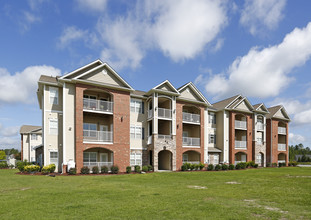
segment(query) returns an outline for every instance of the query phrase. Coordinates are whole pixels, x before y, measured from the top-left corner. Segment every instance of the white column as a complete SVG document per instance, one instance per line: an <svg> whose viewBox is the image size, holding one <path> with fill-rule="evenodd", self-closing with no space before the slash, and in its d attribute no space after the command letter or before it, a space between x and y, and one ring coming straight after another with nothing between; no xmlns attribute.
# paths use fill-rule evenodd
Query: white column
<svg viewBox="0 0 311 220"><path fill-rule="evenodd" d="M230 130L229 125L229 117L227 117L228 115L228 111L227 113L224 109L223 114L223 120L224 124L223 125L224 140L223 144L224 142L223 155L223 161L224 163L228 163L229 161L229 128Z"/></svg>
<svg viewBox="0 0 311 220"><path fill-rule="evenodd" d="M204 111L204 116L203 114L204 120L204 163L208 163L208 138L209 134L208 121L208 111L206 108Z"/></svg>
<svg viewBox="0 0 311 220"><path fill-rule="evenodd" d="M66 114L67 116L66 107L66 95L67 93L66 84L64 81L63 88L63 165L67 165L66 154L66 129L67 131L66 122Z"/></svg>
<svg viewBox="0 0 311 220"><path fill-rule="evenodd" d="M153 121L153 134L158 134L158 113L157 115L158 110L158 98L157 93L153 93L153 116L154 114ZM157 107L157 110L154 109L156 109Z"/></svg>
<svg viewBox="0 0 311 220"><path fill-rule="evenodd" d="M44 155L44 164L42 165L46 166L47 164L47 156L48 152L47 151L46 134L46 129L47 131L46 126L47 126L46 122L46 118L45 103L45 97L46 89L46 85L44 85L43 92L43 100L42 104L43 118L43 124L42 128L43 138L43 143L44 147L43 145Z"/></svg>
<svg viewBox="0 0 311 220"><path fill-rule="evenodd" d="M172 135L176 135L176 97L174 97L176 96L172 97Z"/></svg>

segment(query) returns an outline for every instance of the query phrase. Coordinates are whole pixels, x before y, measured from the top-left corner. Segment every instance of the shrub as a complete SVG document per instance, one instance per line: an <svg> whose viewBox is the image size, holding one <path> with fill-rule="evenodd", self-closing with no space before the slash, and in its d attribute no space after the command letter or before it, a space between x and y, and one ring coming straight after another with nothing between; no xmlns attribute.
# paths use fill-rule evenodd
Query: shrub
<svg viewBox="0 0 311 220"><path fill-rule="evenodd" d="M40 171L40 166L36 165L28 165L24 167L24 171L25 171L29 173L33 172L37 172Z"/></svg>
<svg viewBox="0 0 311 220"><path fill-rule="evenodd" d="M111 168L111 172L114 174L118 174L119 170L119 167L117 166L112 166Z"/></svg>
<svg viewBox="0 0 311 220"><path fill-rule="evenodd" d="M277 163L272 163L272 167L277 167Z"/></svg>
<svg viewBox="0 0 311 220"><path fill-rule="evenodd" d="M258 168L258 164L254 164L254 168Z"/></svg>
<svg viewBox="0 0 311 220"><path fill-rule="evenodd" d="M5 162L0 162L0 169L8 168L8 166L7 162L3 161Z"/></svg>
<svg viewBox="0 0 311 220"><path fill-rule="evenodd" d="M98 174L99 173L99 169L98 166L94 166L93 168L92 166L92 173L94 174Z"/></svg>
<svg viewBox="0 0 311 220"><path fill-rule="evenodd" d="M229 167L227 166L229 165L223 164L222 166L222 170L228 170Z"/></svg>
<svg viewBox="0 0 311 220"><path fill-rule="evenodd" d="M221 165L219 164L218 163L215 167L215 171L219 171L221 169Z"/></svg>
<svg viewBox="0 0 311 220"><path fill-rule="evenodd" d="M126 169L126 173L131 173L131 168L132 170L131 166L127 166Z"/></svg>
<svg viewBox="0 0 311 220"><path fill-rule="evenodd" d="M232 164L229 165L229 170L234 170L235 166Z"/></svg>
<svg viewBox="0 0 311 220"><path fill-rule="evenodd" d="M286 163L280 163L278 164L279 166L280 167L286 166Z"/></svg>
<svg viewBox="0 0 311 220"><path fill-rule="evenodd" d="M108 173L108 167L106 166L102 166L101 169L101 173Z"/></svg>
<svg viewBox="0 0 311 220"><path fill-rule="evenodd" d="M255 161L250 161L248 162L249 166L250 167L255 167Z"/></svg>
<svg viewBox="0 0 311 220"><path fill-rule="evenodd" d="M141 173L141 169L139 165L135 165L134 168L135 172L137 173Z"/></svg>
<svg viewBox="0 0 311 220"><path fill-rule="evenodd" d="M148 171L152 171L153 169L152 165L148 165Z"/></svg>
<svg viewBox="0 0 311 220"><path fill-rule="evenodd" d="M81 174L89 174L90 170L87 166L83 166L81 169Z"/></svg>
<svg viewBox="0 0 311 220"><path fill-rule="evenodd" d="M17 164L16 165L20 172L24 172L24 167L28 165L30 165L32 164L26 161L28 160L26 160L22 161L17 162Z"/></svg>
<svg viewBox="0 0 311 220"><path fill-rule="evenodd" d="M267 163L266 166L267 167L271 167L271 163Z"/></svg>
<svg viewBox="0 0 311 220"><path fill-rule="evenodd" d="M245 162L241 162L237 164L236 164L235 168L238 170L241 169L245 169L247 165L247 163Z"/></svg>
<svg viewBox="0 0 311 220"><path fill-rule="evenodd" d="M143 166L142 169L143 172L148 172L148 166Z"/></svg>
<svg viewBox="0 0 311 220"><path fill-rule="evenodd" d="M181 167L182 172L183 171L187 171L187 167L188 168L186 163L184 163Z"/></svg>
<svg viewBox="0 0 311 220"><path fill-rule="evenodd" d="M214 169L214 165L213 164L209 164L207 168L208 171L212 171Z"/></svg>
<svg viewBox="0 0 311 220"><path fill-rule="evenodd" d="M195 168L195 164L190 164L190 170L194 170Z"/></svg>
<svg viewBox="0 0 311 220"><path fill-rule="evenodd" d="M204 164L200 162L199 165L199 169L202 170L204 170L202 169L206 166Z"/></svg>
<svg viewBox="0 0 311 220"><path fill-rule="evenodd" d="M200 165L198 164L194 164L194 170L199 170L200 169Z"/></svg>
<svg viewBox="0 0 311 220"><path fill-rule="evenodd" d="M55 164L49 164L51 165L44 166L41 170L42 174L54 173L52 172L54 172L56 168Z"/></svg>
<svg viewBox="0 0 311 220"><path fill-rule="evenodd" d="M76 175L76 168L70 168L69 171L69 175Z"/></svg>
<svg viewBox="0 0 311 220"><path fill-rule="evenodd" d="M235 167L236 170L240 170L241 168L241 164L239 163L238 162L235 166Z"/></svg>
<svg viewBox="0 0 311 220"><path fill-rule="evenodd" d="M291 163L291 166L297 166L298 164L298 162L294 161L289 162Z"/></svg>

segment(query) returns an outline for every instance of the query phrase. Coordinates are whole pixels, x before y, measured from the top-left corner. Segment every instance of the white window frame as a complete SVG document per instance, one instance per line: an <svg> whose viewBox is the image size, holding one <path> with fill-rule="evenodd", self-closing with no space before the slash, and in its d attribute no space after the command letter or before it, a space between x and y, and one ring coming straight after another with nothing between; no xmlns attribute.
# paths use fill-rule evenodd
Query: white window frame
<svg viewBox="0 0 311 220"><path fill-rule="evenodd" d="M52 163L56 165L58 165L58 158L59 156L57 151L50 151L49 157L50 159L50 164L52 164ZM56 157L57 156L55 160L55 157L52 157L51 154L54 153L52 154L56 153Z"/></svg>
<svg viewBox="0 0 311 220"><path fill-rule="evenodd" d="M49 134L52 135L58 135L58 119L54 118L50 118L49 121ZM51 123L56 123L56 125L54 125ZM51 124L52 125L54 126L52 128Z"/></svg>
<svg viewBox="0 0 311 220"><path fill-rule="evenodd" d="M143 110L144 104L143 106L143 101L138 99L131 99L130 104L130 110L131 112L135 112L141 114L143 114L144 111Z"/></svg>
<svg viewBox="0 0 311 220"><path fill-rule="evenodd" d="M97 159L97 152L83 152L83 162L88 162L88 163L93 162L98 162ZM95 161L91 161L90 158L91 160L91 154L96 155L95 157ZM84 155L89 155L87 157ZM85 159L89 159L86 161L85 160Z"/></svg>
<svg viewBox="0 0 311 220"><path fill-rule="evenodd" d="M209 134L209 144L216 144L216 134ZM212 142L212 140L213 140L213 141Z"/></svg>
<svg viewBox="0 0 311 220"><path fill-rule="evenodd" d="M143 128L141 125L131 125L130 128L130 137L134 139L143 139L144 135L143 134L144 129Z"/></svg>
<svg viewBox="0 0 311 220"><path fill-rule="evenodd" d="M182 158L183 162L188 162L188 154L183 153L185 154L182 155Z"/></svg>
<svg viewBox="0 0 311 220"><path fill-rule="evenodd" d="M49 92L50 104L58 105L59 93L59 89L56 87L54 87L50 86L49 88ZM52 100L53 98L53 102Z"/></svg>
<svg viewBox="0 0 311 220"><path fill-rule="evenodd" d="M216 114L211 112L209 114L209 123L212 124L216 124Z"/></svg>
<svg viewBox="0 0 311 220"><path fill-rule="evenodd" d="M134 152L130 154L130 165L133 166L137 165L141 166L142 164L142 153L134 153Z"/></svg>
<svg viewBox="0 0 311 220"><path fill-rule="evenodd" d="M31 134L31 140L38 140L37 134Z"/></svg>

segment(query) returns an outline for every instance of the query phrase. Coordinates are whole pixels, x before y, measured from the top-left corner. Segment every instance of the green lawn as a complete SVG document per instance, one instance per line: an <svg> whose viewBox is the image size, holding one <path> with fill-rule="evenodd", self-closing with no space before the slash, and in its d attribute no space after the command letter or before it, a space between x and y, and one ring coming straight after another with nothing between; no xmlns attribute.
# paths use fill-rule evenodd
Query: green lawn
<svg viewBox="0 0 311 220"><path fill-rule="evenodd" d="M287 168L275 168L253 169L238 171L214 172L178 172L101 176L59 176L55 177L16 175L17 170L0 170L0 219L311 219L311 168L289 167Z"/></svg>

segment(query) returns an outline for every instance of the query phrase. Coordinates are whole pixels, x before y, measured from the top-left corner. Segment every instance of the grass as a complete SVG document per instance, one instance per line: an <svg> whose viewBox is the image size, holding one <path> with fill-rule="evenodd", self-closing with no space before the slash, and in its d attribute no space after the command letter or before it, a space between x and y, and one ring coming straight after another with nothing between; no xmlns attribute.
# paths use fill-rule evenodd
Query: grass
<svg viewBox="0 0 311 220"><path fill-rule="evenodd" d="M311 219L311 168L291 167L284 168L270 168L220 172L178 172L101 176L60 176L54 177L44 176L16 175L17 170L0 170L0 219L131 219Z"/></svg>

